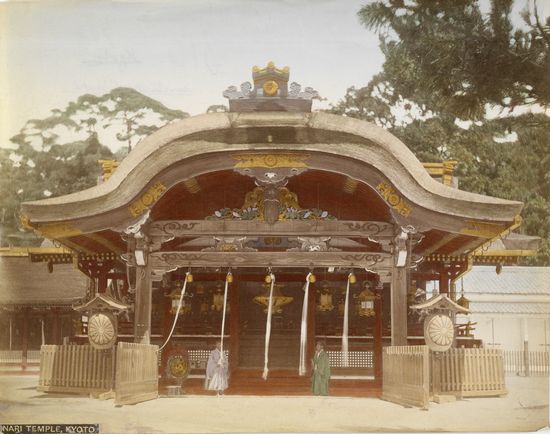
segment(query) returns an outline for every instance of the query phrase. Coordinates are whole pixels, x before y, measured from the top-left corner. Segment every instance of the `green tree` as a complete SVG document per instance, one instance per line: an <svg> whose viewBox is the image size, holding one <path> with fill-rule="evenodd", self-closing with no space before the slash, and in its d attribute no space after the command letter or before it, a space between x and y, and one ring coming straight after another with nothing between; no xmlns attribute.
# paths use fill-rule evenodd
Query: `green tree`
<svg viewBox="0 0 550 434"><path fill-rule="evenodd" d="M458 160L457 174L460 178L460 189L524 202L522 233L543 237L540 253L531 262L550 265L550 137L550 119L547 115L525 113L525 107L536 103L541 106L549 104L548 19L543 22L534 4L530 12L527 8L522 14L526 29L512 29L511 1L496 0L491 3L491 11L486 15L481 14L478 1L472 0L420 0L414 1L388 0L371 3L359 11L359 20L369 28L379 32L382 50L385 55L384 69L363 88L350 87L341 101L332 108L334 112L371 121L389 130L406 143L421 161ZM492 104L505 111L501 116L489 115L487 109ZM461 128L461 119L468 121Z"/></svg>
<svg viewBox="0 0 550 434"><path fill-rule="evenodd" d="M363 7L358 14L361 22L369 29L379 32L382 50L385 56L384 75L377 80L387 80L394 90L394 98L403 97L412 99L419 104L426 104L430 109L450 113L462 119L481 119L485 116L485 104L495 104L512 109L524 104L538 103L546 106L550 101L550 19L540 17L536 2L528 4L522 13L523 27L514 27L511 15L513 0L491 0L489 14L482 14L478 0L384 0L371 3Z"/></svg>
<svg viewBox="0 0 550 434"><path fill-rule="evenodd" d="M65 109L53 109L51 115L43 119L34 119L27 121L19 133L11 139L16 149L0 149L0 190L3 194L0 198L0 245L16 244L26 237L19 223L18 213L21 202L66 194L95 186L101 174L100 159L122 159L140 140L165 124L189 116L185 112L169 109L157 101L129 88L117 88L102 96L86 94L69 103Z"/></svg>

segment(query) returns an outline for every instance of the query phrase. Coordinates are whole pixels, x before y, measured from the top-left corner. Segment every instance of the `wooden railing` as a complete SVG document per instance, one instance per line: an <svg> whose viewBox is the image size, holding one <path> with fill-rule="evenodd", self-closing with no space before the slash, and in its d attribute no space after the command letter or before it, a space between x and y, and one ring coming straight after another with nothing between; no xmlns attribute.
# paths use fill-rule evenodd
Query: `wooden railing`
<svg viewBox="0 0 550 434"><path fill-rule="evenodd" d="M40 350L28 350L26 354L26 360L24 360L24 352L21 350L0 350L0 365L22 365L24 362L28 364L39 364L40 360Z"/></svg>
<svg viewBox="0 0 550 434"><path fill-rule="evenodd" d="M429 350L427 346L393 346L383 348L383 388L382 399L405 405L412 405L424 408L428 408L430 379L429 370Z"/></svg>
<svg viewBox="0 0 550 434"><path fill-rule="evenodd" d="M49 392L66 392L87 394L98 392L107 391L113 388L114 370L114 354L112 350L97 350L88 345L43 345L40 352L40 370L38 386L38 390Z"/></svg>
<svg viewBox="0 0 550 434"><path fill-rule="evenodd" d="M154 345L120 342L117 344L116 365L115 396L115 404L132 404L152 399L158 398L158 346Z"/></svg>
<svg viewBox="0 0 550 434"><path fill-rule="evenodd" d="M505 372L525 376L550 376L550 353L546 351L532 351L526 352L522 350L503 350Z"/></svg>
<svg viewBox="0 0 550 434"><path fill-rule="evenodd" d="M503 356L501 350L481 348L454 348L442 353L431 352L431 390L434 395L441 394L452 394L462 397L485 396L499 396L507 393L504 378Z"/></svg>

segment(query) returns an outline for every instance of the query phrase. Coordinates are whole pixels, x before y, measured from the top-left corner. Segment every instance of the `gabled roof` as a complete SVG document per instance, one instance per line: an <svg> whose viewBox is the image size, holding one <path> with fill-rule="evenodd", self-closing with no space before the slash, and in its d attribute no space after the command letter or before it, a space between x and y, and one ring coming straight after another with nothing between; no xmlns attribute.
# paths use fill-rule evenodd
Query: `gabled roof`
<svg viewBox="0 0 550 434"><path fill-rule="evenodd" d="M440 294L433 297L422 303L414 305L410 307L412 309L425 311L427 312L433 310L448 310L452 312L461 313L468 313L468 309L464 308L453 301L444 294Z"/></svg>
<svg viewBox="0 0 550 434"><path fill-rule="evenodd" d="M49 273L46 263L32 263L27 256L10 257L0 256L0 305L10 306L21 305L68 306L76 303L85 297L89 279L72 264L55 264L53 273Z"/></svg>

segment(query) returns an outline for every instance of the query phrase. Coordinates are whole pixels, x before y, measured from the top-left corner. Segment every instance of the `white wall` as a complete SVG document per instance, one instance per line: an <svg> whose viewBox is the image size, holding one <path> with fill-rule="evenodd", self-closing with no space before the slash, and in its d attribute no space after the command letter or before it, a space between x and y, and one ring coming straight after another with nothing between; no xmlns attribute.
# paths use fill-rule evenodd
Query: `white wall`
<svg viewBox="0 0 550 434"><path fill-rule="evenodd" d="M515 316L496 315L492 316L486 315L477 315L473 314L469 316L470 321L477 322L474 333L475 338L483 340L484 346L491 348L497 348L511 350L518 350L523 349L524 331L524 327L522 323L522 318ZM527 335L530 351L550 351L550 319L538 318L527 318Z"/></svg>

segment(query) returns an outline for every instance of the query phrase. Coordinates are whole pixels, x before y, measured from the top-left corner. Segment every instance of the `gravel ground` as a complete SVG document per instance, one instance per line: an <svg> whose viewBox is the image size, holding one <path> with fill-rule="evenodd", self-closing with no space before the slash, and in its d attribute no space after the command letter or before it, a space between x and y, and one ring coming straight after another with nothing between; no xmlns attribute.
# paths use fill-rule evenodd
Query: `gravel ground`
<svg viewBox="0 0 550 434"><path fill-rule="evenodd" d="M101 433L190 433L275 432L333 432L460 431L472 432L487 431L535 431L548 426L549 416L549 396L548 377L531 378L507 377L509 394L501 398L471 398L455 402L441 404L431 403L428 411L405 407L373 398L305 397L186 396L177 398L162 398L131 406L115 407L112 400L103 401L71 395L47 394L35 391L37 376L0 376L0 423L48 424L75 423L100 423Z"/></svg>

